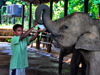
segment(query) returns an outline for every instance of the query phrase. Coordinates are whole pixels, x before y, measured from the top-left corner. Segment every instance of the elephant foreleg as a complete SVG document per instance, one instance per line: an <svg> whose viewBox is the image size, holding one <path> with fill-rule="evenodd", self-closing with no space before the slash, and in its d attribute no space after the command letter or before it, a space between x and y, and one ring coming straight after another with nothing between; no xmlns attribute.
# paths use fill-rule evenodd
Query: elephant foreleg
<svg viewBox="0 0 100 75"><path fill-rule="evenodd" d="M67 50L61 49L59 59L59 75L63 75L61 74L62 68L63 58L65 54L65 51Z"/></svg>
<svg viewBox="0 0 100 75"><path fill-rule="evenodd" d="M79 67L79 65L81 61L81 52L80 54L79 50L74 49L73 52L73 54L71 62L71 71L70 75L77 75Z"/></svg>
<svg viewBox="0 0 100 75"><path fill-rule="evenodd" d="M88 75L100 75L100 68L98 68L100 64L100 61L99 63L95 62L91 62L90 64L89 73Z"/></svg>
<svg viewBox="0 0 100 75"><path fill-rule="evenodd" d="M59 69L58 67L59 71L59 75L61 75L62 68L63 60L64 56L65 56L73 52L72 48L61 48L60 52L59 61Z"/></svg>

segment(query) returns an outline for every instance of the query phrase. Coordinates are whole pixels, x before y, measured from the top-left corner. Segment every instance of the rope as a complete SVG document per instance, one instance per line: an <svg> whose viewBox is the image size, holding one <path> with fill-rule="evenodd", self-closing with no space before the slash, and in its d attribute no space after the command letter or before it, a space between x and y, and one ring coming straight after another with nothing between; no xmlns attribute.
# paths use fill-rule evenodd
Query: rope
<svg viewBox="0 0 100 75"><path fill-rule="evenodd" d="M42 43L49 44L51 44L55 51L56 50L59 54L59 52L54 46L54 45L48 42L39 41Z"/></svg>

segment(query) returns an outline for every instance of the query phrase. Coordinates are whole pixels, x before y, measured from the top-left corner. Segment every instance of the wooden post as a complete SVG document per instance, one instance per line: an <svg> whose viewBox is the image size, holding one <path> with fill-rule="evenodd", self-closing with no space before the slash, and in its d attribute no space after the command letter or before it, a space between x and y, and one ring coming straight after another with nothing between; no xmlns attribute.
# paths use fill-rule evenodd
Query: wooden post
<svg viewBox="0 0 100 75"><path fill-rule="evenodd" d="M100 17L100 3L99 5L99 19Z"/></svg>
<svg viewBox="0 0 100 75"><path fill-rule="evenodd" d="M88 13L88 1L90 0L84 0L84 13Z"/></svg>
<svg viewBox="0 0 100 75"><path fill-rule="evenodd" d="M11 18L11 24L15 24L15 17L13 15Z"/></svg>
<svg viewBox="0 0 100 75"><path fill-rule="evenodd" d="M51 53L49 52L51 52L51 45L52 44L47 44L47 52ZM48 42L51 43L52 43L52 40L50 36L48 39Z"/></svg>
<svg viewBox="0 0 100 75"><path fill-rule="evenodd" d="M52 16L53 4L53 0L50 0L50 17L52 20ZM47 52L51 52L51 44L47 44ZM51 38L47 38L50 39L47 41L51 43Z"/></svg>
<svg viewBox="0 0 100 75"><path fill-rule="evenodd" d="M50 0L50 17L52 20L52 12L53 8L52 10L53 6L53 0Z"/></svg>
<svg viewBox="0 0 100 75"><path fill-rule="evenodd" d="M7 26L9 23L9 17L7 15Z"/></svg>
<svg viewBox="0 0 100 75"><path fill-rule="evenodd" d="M36 45L36 49L40 49L40 45L39 34L37 37ZM39 30L39 27L38 28Z"/></svg>
<svg viewBox="0 0 100 75"><path fill-rule="evenodd" d="M2 6L1 9L1 25L2 25L4 21L3 14L3 10L2 12L3 8Z"/></svg>
<svg viewBox="0 0 100 75"><path fill-rule="evenodd" d="M68 4L68 0L65 0L64 4L65 2L64 7L64 16L67 16Z"/></svg>
<svg viewBox="0 0 100 75"><path fill-rule="evenodd" d="M22 5L22 25L24 29L24 15L25 9L25 5Z"/></svg>
<svg viewBox="0 0 100 75"><path fill-rule="evenodd" d="M30 1L30 5L29 16L29 30L31 27L31 22L32 10L32 3Z"/></svg>
<svg viewBox="0 0 100 75"><path fill-rule="evenodd" d="M5 16L1 15L1 24L5 23L4 22L4 17Z"/></svg>
<svg viewBox="0 0 100 75"><path fill-rule="evenodd" d="M17 17L17 23L19 23L19 21L20 17Z"/></svg>
<svg viewBox="0 0 100 75"><path fill-rule="evenodd" d="M40 49L40 43L39 36L37 36L36 47L36 49Z"/></svg>

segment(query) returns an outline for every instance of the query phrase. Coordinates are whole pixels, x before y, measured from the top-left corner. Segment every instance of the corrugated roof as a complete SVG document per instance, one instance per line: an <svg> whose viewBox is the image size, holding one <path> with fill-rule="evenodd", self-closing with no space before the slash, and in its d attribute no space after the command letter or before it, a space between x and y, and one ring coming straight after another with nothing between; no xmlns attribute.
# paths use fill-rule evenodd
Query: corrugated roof
<svg viewBox="0 0 100 75"><path fill-rule="evenodd" d="M26 1L30 3L30 2L37 5L41 3L47 3L51 1L52 0L24 0L22 1ZM53 0L53 2L60 1L62 0Z"/></svg>

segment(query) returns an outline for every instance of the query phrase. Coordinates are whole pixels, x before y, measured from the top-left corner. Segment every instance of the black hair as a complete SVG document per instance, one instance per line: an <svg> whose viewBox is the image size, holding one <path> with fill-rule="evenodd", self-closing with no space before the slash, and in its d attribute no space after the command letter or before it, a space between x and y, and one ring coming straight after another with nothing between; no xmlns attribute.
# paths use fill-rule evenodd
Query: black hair
<svg viewBox="0 0 100 75"><path fill-rule="evenodd" d="M18 27L22 27L23 29L23 26L19 24L15 24L13 27L13 29L15 32Z"/></svg>

